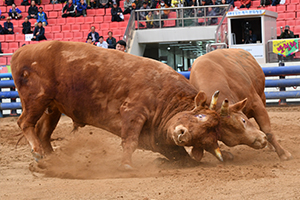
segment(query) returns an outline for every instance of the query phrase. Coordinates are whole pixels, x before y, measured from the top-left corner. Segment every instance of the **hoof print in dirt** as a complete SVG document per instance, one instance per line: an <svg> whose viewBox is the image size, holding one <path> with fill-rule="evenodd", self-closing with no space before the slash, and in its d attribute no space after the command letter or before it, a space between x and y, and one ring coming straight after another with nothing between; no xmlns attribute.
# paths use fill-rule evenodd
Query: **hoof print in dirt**
<svg viewBox="0 0 300 200"><path fill-rule="evenodd" d="M234 160L234 157L232 153L226 151L222 151L222 155L224 160L224 162L229 162Z"/></svg>

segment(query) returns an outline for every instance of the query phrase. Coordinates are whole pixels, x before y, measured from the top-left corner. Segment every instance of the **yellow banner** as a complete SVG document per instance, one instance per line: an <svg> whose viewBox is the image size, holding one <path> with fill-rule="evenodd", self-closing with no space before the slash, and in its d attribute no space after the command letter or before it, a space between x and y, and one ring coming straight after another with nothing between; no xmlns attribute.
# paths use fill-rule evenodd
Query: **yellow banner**
<svg viewBox="0 0 300 200"><path fill-rule="evenodd" d="M295 53L299 50L299 44L297 39L283 39L281 40L274 40L273 43L273 53L280 55L285 57L291 55Z"/></svg>

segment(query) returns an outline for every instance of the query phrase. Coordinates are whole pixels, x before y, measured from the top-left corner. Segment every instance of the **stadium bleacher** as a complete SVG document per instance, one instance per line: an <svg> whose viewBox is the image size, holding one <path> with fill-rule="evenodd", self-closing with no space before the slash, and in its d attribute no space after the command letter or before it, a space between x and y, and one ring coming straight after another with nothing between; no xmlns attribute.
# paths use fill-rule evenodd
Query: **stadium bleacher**
<svg viewBox="0 0 300 200"><path fill-rule="evenodd" d="M70 17L66 18L61 18L61 13L63 5L61 4L49 4L49 1L43 1L41 5L48 16L48 26L45 27L45 35L48 40L76 41L85 42L91 26L95 26L97 32L105 38L106 40L108 31L112 31L114 36L117 40L122 39L130 16L125 14L125 20L122 22L111 22L111 15L110 8L106 9L91 9L87 10L87 16L83 18L83 16L75 18ZM280 27L283 27L288 24L295 35L300 35L300 12L296 12L300 9L300 0L286 0L285 5L270 6L257 8L260 4L260 0L253 0L250 9L267 9L278 13L277 24L277 36L280 36ZM14 27L14 35L0 35L0 40L2 43L2 51L5 53L12 53L24 44L38 43L35 41L29 41L25 42L25 37L22 33L22 24L27 13L29 6L21 6L21 0L15 0L15 3L19 9L23 12L23 18L19 20L12 20ZM6 6L3 1L0 1L0 7L2 14L6 17L11 6ZM165 25L170 27L175 26L175 20L166 21ZM235 5L238 9L241 5L240 1L235 1ZM35 19L29 19L33 27L36 21ZM123 10L124 1L120 1L120 6ZM2 57L0 60L0 65L5 62ZM1 26L6 20L0 20Z"/></svg>
<svg viewBox="0 0 300 200"><path fill-rule="evenodd" d="M91 26L95 26L97 32L101 35L106 39L108 36L108 31L113 31L113 37L115 37L117 41L123 38L127 25L129 19L126 15L124 22L111 22L111 14L110 9L88 9L86 18L82 16L78 17L61 18L63 4L49 4L48 5L49 1L43 1L40 6L43 7L48 17L48 24L45 28L45 35L48 40L76 41L85 42L87 36L90 31ZM0 35L0 40L2 44L2 49L3 53L12 53L24 44L28 44L37 43L36 41L25 41L25 37L22 33L22 24L24 21L24 17L28 16L28 10L29 6L22 6L21 3L22 0L15 0L15 3L22 12L23 17L19 20L12 20L14 27L14 35ZM7 6L0 0L0 7L3 16L8 17L8 12L11 6ZM33 26L37 19L30 19L31 25ZM0 65L6 64L4 60L6 58L2 58L0 61ZM120 6L123 10L124 1L120 1ZM6 20L1 19L0 24L3 25Z"/></svg>

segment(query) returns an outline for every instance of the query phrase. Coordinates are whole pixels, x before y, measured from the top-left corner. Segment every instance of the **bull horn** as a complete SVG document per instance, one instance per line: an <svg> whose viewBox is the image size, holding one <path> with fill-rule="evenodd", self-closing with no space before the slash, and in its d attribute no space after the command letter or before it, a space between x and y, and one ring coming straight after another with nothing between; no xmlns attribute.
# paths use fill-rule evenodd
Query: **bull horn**
<svg viewBox="0 0 300 200"><path fill-rule="evenodd" d="M213 94L209 108L211 110L215 110L216 108L218 97L220 92L218 91L217 91Z"/></svg>
<svg viewBox="0 0 300 200"><path fill-rule="evenodd" d="M223 162L223 160L221 152L219 148L219 146L216 150L215 148L215 155L219 161Z"/></svg>
<svg viewBox="0 0 300 200"><path fill-rule="evenodd" d="M229 113L229 103L228 99L225 99L222 104L221 111L221 116L227 116Z"/></svg>

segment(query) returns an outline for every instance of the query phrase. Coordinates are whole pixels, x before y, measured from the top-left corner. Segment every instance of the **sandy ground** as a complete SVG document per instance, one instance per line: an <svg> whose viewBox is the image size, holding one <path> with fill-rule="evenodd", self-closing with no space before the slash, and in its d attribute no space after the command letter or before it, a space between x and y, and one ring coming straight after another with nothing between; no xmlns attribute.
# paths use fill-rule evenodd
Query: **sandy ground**
<svg viewBox="0 0 300 200"><path fill-rule="evenodd" d="M155 161L161 155L147 151L137 150L133 157L134 166L137 170L133 172L121 172L117 170L121 155L120 139L113 135L100 129L89 127L81 128L77 133L70 133L72 129L72 122L68 117L62 116L58 126L52 136L55 152L41 163L48 167L38 172L30 152L30 147L24 139L16 146L20 131L16 123L17 119L12 117L0 119L0 199L125 199L149 200L154 199L237 199L300 199L300 154L298 149L300 145L300 107L273 107L268 109L272 124L273 131L282 145L293 154L293 160L281 162L275 152L267 148L260 150L255 150L245 146L229 148L221 144L221 148L230 151L235 157L234 161L221 163L209 154L205 154L201 165L193 168L166 167L159 167Z"/></svg>

